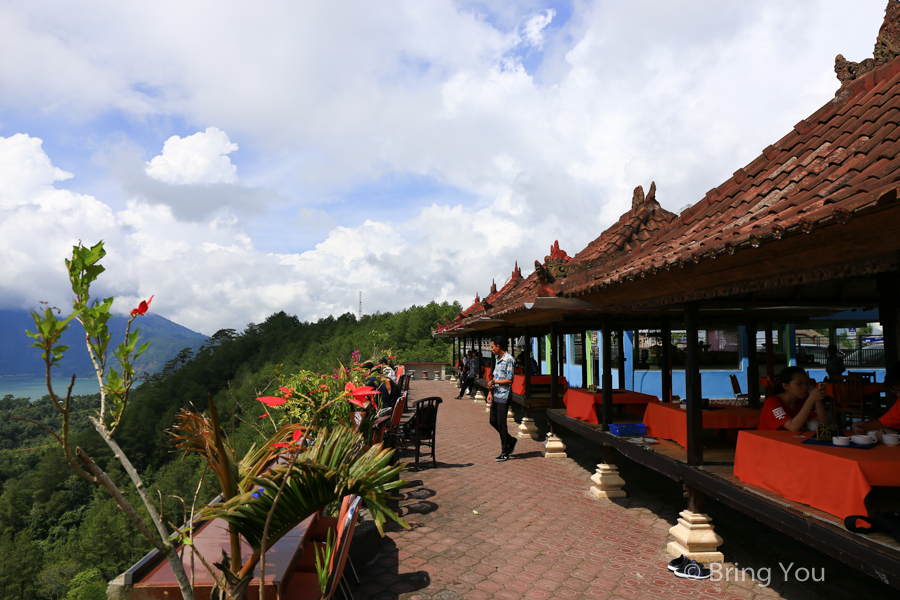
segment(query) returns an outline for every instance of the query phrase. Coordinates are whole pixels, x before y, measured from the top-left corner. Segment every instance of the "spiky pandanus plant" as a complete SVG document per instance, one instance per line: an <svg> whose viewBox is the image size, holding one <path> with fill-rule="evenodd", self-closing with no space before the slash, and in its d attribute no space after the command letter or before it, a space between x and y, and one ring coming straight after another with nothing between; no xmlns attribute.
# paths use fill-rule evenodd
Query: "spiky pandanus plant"
<svg viewBox="0 0 900 600"><path fill-rule="evenodd" d="M405 527L409 526L386 503L390 492L405 483L396 478L405 465L389 466L393 450L384 450L380 446L366 447L362 434L344 426L316 431L314 442L308 436L312 429L293 424L283 426L261 446L253 446L241 461L235 462L234 452L219 424L215 403L210 402L210 417L187 410L180 411L172 431L177 450L200 453L216 474L222 499L198 511L201 519L221 518L229 524L232 552L211 566L205 557L193 550L213 576L222 597L232 600L244 599L255 569L267 549L309 516L348 494L355 494L363 497L379 531L383 534L383 525L388 517ZM240 537L252 547L252 555L243 563L241 559Z"/></svg>

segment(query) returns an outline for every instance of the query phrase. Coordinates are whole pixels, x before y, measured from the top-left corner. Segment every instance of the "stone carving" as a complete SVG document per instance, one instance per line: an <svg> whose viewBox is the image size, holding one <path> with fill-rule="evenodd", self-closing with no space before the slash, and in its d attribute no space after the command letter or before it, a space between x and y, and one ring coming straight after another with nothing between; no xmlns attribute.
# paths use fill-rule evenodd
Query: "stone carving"
<svg viewBox="0 0 900 600"><path fill-rule="evenodd" d="M569 263L571 259L564 250L560 250L558 239L551 247L550 254L544 258L544 264L535 261L535 270L539 279L546 284L553 283L557 277L565 278L572 272Z"/></svg>
<svg viewBox="0 0 900 600"><path fill-rule="evenodd" d="M876 67L884 64L900 56L900 0L889 0L885 12L885 17L878 34L873 53L873 58L866 59L859 63L846 60L840 53L836 56L834 69L837 77L842 84L852 81L871 71Z"/></svg>
<svg viewBox="0 0 900 600"><path fill-rule="evenodd" d="M875 66L875 59L867 59L859 63L846 60L841 54L838 54L835 60L835 64L834 69L838 79L842 82L842 84L856 79L860 76L873 70Z"/></svg>
<svg viewBox="0 0 900 600"><path fill-rule="evenodd" d="M874 60L877 65L885 64L900 55L900 0L889 0L888 4L885 11L885 19L879 31L874 50Z"/></svg>

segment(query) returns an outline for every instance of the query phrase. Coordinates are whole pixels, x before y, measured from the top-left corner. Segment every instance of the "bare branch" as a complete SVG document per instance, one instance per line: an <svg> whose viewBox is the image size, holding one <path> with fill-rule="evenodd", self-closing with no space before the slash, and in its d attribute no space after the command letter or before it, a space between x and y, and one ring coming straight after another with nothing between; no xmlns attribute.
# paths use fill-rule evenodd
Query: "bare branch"
<svg viewBox="0 0 900 600"><path fill-rule="evenodd" d="M61 438L57 434L57 433L44 424L34 420L22 417L15 417L8 413L8 418L11 420L28 422L36 425L40 427L55 437L58 442L62 445L63 443Z"/></svg>

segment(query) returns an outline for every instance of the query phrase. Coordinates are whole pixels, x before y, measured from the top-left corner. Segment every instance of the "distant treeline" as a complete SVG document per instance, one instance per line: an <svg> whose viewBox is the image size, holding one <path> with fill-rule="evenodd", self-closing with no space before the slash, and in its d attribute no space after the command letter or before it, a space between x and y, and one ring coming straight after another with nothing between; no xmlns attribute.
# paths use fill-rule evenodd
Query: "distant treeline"
<svg viewBox="0 0 900 600"><path fill-rule="evenodd" d="M163 493L163 508L167 519L180 524L184 508L174 495L191 501L203 470L197 459L173 454L167 433L179 409L190 404L205 410L211 397L222 415L228 415L228 433L234 436L240 456L254 440L255 434L243 421L254 422L262 408L253 400L265 390L271 393L277 367L287 372L303 369L328 372L340 363L348 364L354 349L369 357L374 348L390 349L400 361L449 361L450 344L431 338L431 327L459 313L459 304L434 303L397 312L358 317L350 313L309 323L280 312L239 332L228 329L217 332L196 352L187 347L135 390L117 439L157 498L157 488ZM9 414L46 423L52 427L59 425L59 414L48 398L32 402L7 396L0 400L0 553L0 600L43 598L104 599L105 582L126 569L150 549L107 494L74 475L52 437L36 425L7 418ZM126 490L124 473L86 420L99 406L99 396L78 398L74 404L73 442L91 456ZM200 500L210 500L210 490L204 490ZM141 505L134 493L133 506Z"/></svg>

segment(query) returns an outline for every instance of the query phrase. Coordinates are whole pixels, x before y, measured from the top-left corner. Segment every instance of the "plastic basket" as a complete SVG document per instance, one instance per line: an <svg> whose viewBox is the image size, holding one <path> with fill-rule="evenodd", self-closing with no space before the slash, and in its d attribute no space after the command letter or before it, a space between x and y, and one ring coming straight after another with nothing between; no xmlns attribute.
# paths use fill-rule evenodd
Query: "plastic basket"
<svg viewBox="0 0 900 600"><path fill-rule="evenodd" d="M645 436L647 432L647 429L645 425L640 423L636 423L632 424L610 424L609 426L610 432L615 435L624 437L627 436Z"/></svg>

